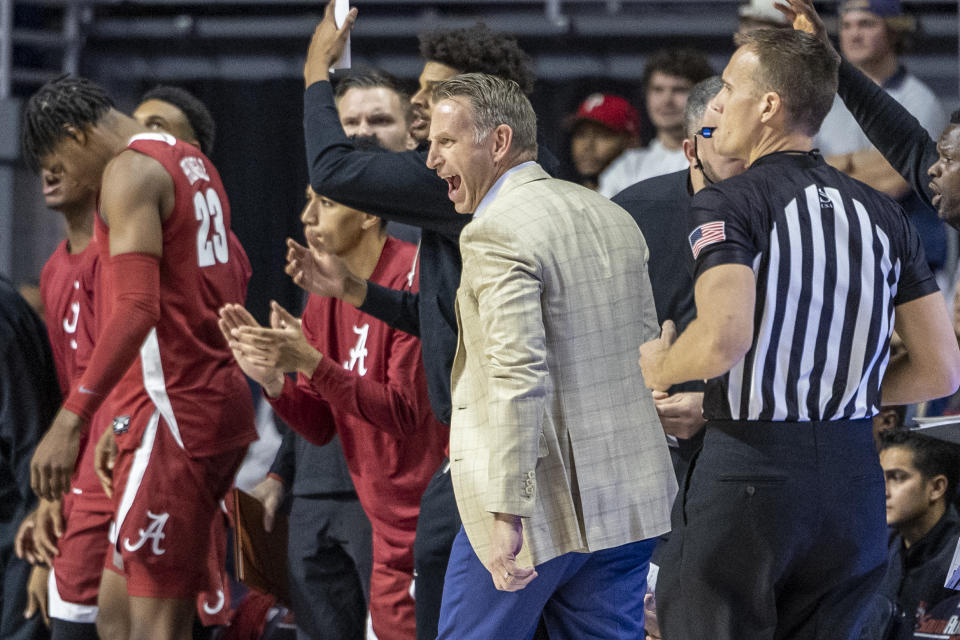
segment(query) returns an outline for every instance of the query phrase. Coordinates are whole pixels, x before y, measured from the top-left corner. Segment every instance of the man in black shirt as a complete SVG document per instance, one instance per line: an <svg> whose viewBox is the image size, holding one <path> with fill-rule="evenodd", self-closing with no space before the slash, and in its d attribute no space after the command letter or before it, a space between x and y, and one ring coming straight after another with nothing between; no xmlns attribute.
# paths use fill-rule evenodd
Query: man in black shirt
<svg viewBox="0 0 960 640"><path fill-rule="evenodd" d="M834 640L856 637L884 566L883 480L873 443L871 417L884 404L910 403L951 393L960 383L960 355L943 302L914 231L894 201L828 166L812 149L812 138L832 103L838 63L821 41L805 33L762 30L744 36L723 74L724 88L714 101L721 115L714 139L718 153L747 161L748 171L701 191L693 200L693 228L688 239L695 263L697 317L678 339L668 325L660 339L641 346L641 364L648 387L663 390L688 379L707 379L704 406L707 428L704 443L674 508L673 532L665 550L657 588L658 617L665 639L810 637ZM894 312L907 353L886 367Z"/></svg>
<svg viewBox="0 0 960 640"><path fill-rule="evenodd" d="M960 518L948 498L956 494L960 464L955 445L904 430L892 430L881 435L880 462L885 474L887 523L894 532L889 544L888 565L880 592L896 605L888 636L892 640L911 640L919 617L956 592L944 586L960 532Z"/></svg>
<svg viewBox="0 0 960 640"><path fill-rule="evenodd" d="M457 215L447 195L447 184L426 166L426 149L397 153L373 153L358 151L340 127L328 75L331 64L339 58L357 13L352 9L342 29L336 29L331 1L311 43L305 67L304 126L310 181L315 191L347 206L421 228L419 294L386 289L354 277L329 255L318 263L316 254L293 251L288 271L299 285L315 294L338 297L393 326L421 338L430 402L436 417L446 425L450 422L450 375L457 337L454 303L461 270L458 238L469 217ZM534 77L531 64L514 39L494 33L481 24L471 28L425 35L421 41L426 60L420 79L420 89L411 99L414 115L412 133L425 139L429 129L430 102L434 85L459 73L480 72L515 80L527 93L532 89ZM418 640L435 639L444 576L451 546L460 524L446 462L437 472L425 492L421 505L415 548L415 597ZM556 170L556 159L541 146L540 162L549 173Z"/></svg>
<svg viewBox="0 0 960 640"><path fill-rule="evenodd" d="M60 403L59 388L46 332L41 321L8 281L0 275L0 637L12 640L32 640L48 636L39 615L24 621L23 613L27 603L25 589L30 569L28 562L14 556L14 539L19 525L37 502L30 485L30 460L36 445L51 422Z"/></svg>
<svg viewBox="0 0 960 640"><path fill-rule="evenodd" d="M659 324L670 320L681 332L695 316L693 271L694 262L687 246L692 195L709 185L743 172L745 166L742 160L725 158L717 154L713 146L712 134L719 117L716 111L708 108L708 104L722 88L722 80L716 75L695 85L688 94L684 115L685 138L682 147L690 166L685 170L648 179L629 187L613 198L614 202L628 211L637 223L646 239L650 254L648 265ZM669 393L655 392L654 396L664 431L677 441L671 443L671 455L678 478L682 479L690 459L702 442L702 415L703 381L692 381L672 386Z"/></svg>

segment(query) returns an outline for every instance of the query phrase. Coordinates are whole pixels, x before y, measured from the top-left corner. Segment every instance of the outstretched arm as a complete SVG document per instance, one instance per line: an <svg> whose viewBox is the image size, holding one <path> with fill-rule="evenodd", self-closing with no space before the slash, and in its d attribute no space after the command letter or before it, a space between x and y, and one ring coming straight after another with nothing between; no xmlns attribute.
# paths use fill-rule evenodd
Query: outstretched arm
<svg viewBox="0 0 960 640"><path fill-rule="evenodd" d="M457 215L447 195L446 183L425 165L425 157L416 151L398 152L358 151L341 127L328 74L331 64L340 57L348 34L356 17L356 9L352 9L342 29L335 28L332 0L327 6L324 19L317 26L309 49L305 66L304 125L307 160L311 184L315 192L353 208L391 220L439 232L455 238L470 218Z"/></svg>
<svg viewBox="0 0 960 640"><path fill-rule="evenodd" d="M309 293L320 296L337 298L346 302L400 330L418 337L420 333L419 310L419 294L408 290L395 290L384 287L355 276L338 256L321 250L308 248L288 238L287 264L285 271L295 283Z"/></svg>
<svg viewBox="0 0 960 640"><path fill-rule="evenodd" d="M840 61L838 94L870 141L890 164L928 205L932 206L927 169L939 159L935 142L915 117L880 87L845 60ZM822 20L814 9L812 0L778 0L781 4L781 11L793 21L795 29L802 30L822 39L832 48ZM790 5L786 10L782 5Z"/></svg>
<svg viewBox="0 0 960 640"><path fill-rule="evenodd" d="M31 465L31 484L39 496L52 500L67 491L76 460L80 432L136 358L143 341L160 318L159 284L162 249L162 220L172 207L173 185L171 177L156 160L132 151L125 151L111 161L104 172L100 211L110 228L110 258L105 265L113 296L110 316L105 322L100 339L92 351L86 371L72 389L64 405L37 449Z"/></svg>

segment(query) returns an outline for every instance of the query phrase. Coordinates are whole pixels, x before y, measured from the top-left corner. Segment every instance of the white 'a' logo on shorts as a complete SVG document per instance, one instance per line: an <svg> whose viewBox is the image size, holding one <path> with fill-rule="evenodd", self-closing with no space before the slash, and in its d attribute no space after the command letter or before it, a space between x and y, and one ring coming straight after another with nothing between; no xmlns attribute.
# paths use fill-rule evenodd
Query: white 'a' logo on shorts
<svg viewBox="0 0 960 640"><path fill-rule="evenodd" d="M363 377L367 372L365 365L365 358L368 354L365 344L367 339L370 324L366 323L361 327L354 326L353 331L359 336L355 347L350 350L350 360L344 363L344 368L352 371L356 368L357 373Z"/></svg>
<svg viewBox="0 0 960 640"><path fill-rule="evenodd" d="M161 555L165 553L165 549L161 549L159 546L160 541L164 538L163 528L169 516L168 512L158 515L154 514L148 510L147 515L151 522L146 530L140 529L139 531L140 539L132 545L128 536L123 543L127 551L134 552L141 548L148 540L152 540L151 550L156 555Z"/></svg>

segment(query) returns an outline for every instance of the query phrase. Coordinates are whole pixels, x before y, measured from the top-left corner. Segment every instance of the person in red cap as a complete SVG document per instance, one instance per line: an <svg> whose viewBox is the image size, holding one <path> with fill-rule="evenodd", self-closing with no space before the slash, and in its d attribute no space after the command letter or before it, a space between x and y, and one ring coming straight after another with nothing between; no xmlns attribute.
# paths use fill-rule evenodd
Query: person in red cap
<svg viewBox="0 0 960 640"><path fill-rule="evenodd" d="M639 119L637 110L624 98L613 94L593 93L581 103L572 119L571 156L581 184L592 189L597 189L598 175L627 149L638 145Z"/></svg>

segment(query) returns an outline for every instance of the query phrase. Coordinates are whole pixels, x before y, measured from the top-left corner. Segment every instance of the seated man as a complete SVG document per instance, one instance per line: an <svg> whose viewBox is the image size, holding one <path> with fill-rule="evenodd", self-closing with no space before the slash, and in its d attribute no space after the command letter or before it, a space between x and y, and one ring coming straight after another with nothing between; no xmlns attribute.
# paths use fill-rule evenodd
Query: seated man
<svg viewBox="0 0 960 640"><path fill-rule="evenodd" d="M570 148L571 158L582 185L596 190L599 175L627 149L638 145L639 115L626 99L612 94L595 93L588 96L579 106L572 118L571 127Z"/></svg>
<svg viewBox="0 0 960 640"><path fill-rule="evenodd" d="M960 518L949 500L955 494L960 473L960 458L954 445L905 430L891 430L881 434L880 459L886 482L886 520L893 533L889 545L887 569L880 592L896 604L894 618L890 624L888 636L891 640L911 639L918 620L937 603L956 593L944 585L960 532Z"/></svg>
<svg viewBox="0 0 960 640"><path fill-rule="evenodd" d="M413 640L416 632L413 599L410 594L413 577L413 546L421 496L444 454L448 430L431 414L418 338L378 321L341 300L310 295L301 323L274 302L270 329L257 327L254 318L240 305L227 305L221 312L221 327L242 370L260 384L278 415L311 443L324 446L338 434L353 484L372 527L373 567L370 583L370 611L374 631L381 640ZM383 286L400 289L411 287L416 248L386 235L383 220L315 194L311 189L310 200L302 215L308 245L317 253L337 256L354 274ZM296 260L287 270L298 284L303 280ZM298 372L296 383L283 374Z"/></svg>

